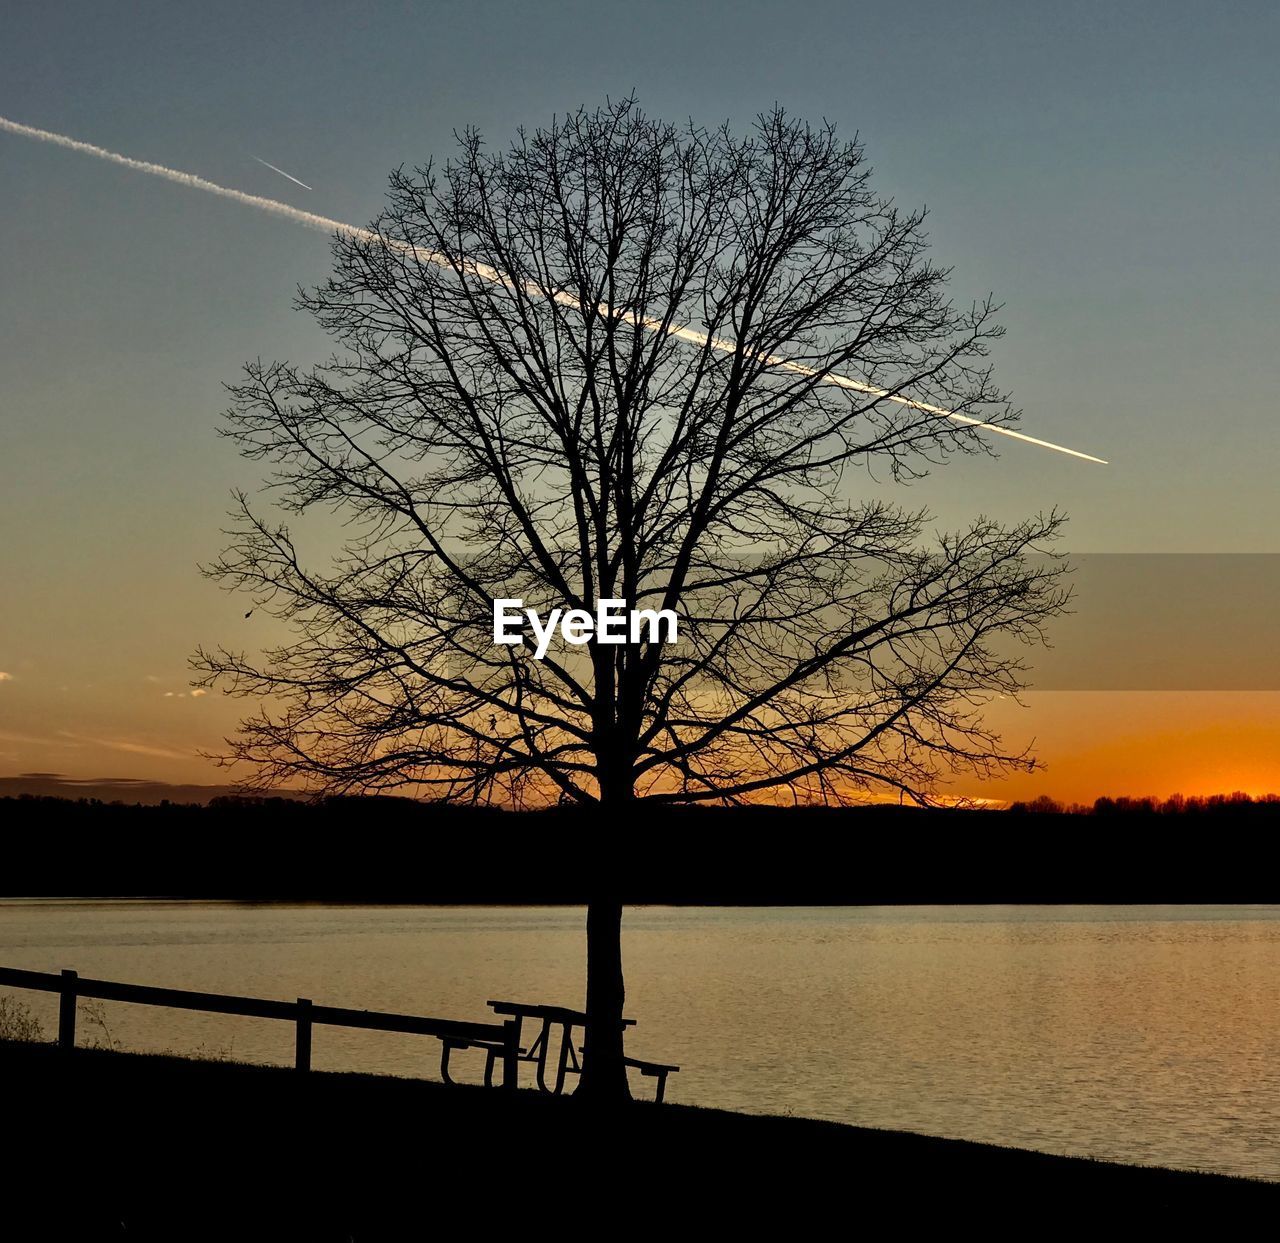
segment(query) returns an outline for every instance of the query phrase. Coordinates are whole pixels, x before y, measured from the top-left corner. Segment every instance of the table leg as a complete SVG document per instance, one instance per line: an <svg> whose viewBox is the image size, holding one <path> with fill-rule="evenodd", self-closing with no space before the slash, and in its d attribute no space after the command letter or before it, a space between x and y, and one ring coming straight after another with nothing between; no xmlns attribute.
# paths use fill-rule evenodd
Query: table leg
<svg viewBox="0 0 1280 1243"><path fill-rule="evenodd" d="M561 1043L559 1053L556 1079L554 1092L562 1095L565 1081L568 1061L572 1046L572 1025L567 1023L562 1026Z"/></svg>
<svg viewBox="0 0 1280 1243"><path fill-rule="evenodd" d="M549 1017L544 1017L542 1031L535 1045L538 1049L537 1070L537 1083L540 1090L548 1093L552 1091L547 1085L545 1076L549 1045L549 1040L552 1021Z"/></svg>

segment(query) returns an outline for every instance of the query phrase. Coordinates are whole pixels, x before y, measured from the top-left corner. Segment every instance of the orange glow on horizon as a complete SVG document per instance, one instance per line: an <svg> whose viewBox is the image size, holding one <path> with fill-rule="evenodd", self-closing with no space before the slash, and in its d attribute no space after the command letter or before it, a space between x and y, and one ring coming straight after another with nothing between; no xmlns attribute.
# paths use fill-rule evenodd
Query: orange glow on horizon
<svg viewBox="0 0 1280 1243"><path fill-rule="evenodd" d="M1053 692L1028 695L1026 712L1005 705L993 706L990 717L1010 741L1033 738L1044 770L979 785L957 781L956 790L1013 801L1047 795L1063 802L1092 803L1097 797L1200 796L1241 791L1255 798L1280 790L1280 692L1112 692Z"/></svg>
<svg viewBox="0 0 1280 1243"><path fill-rule="evenodd" d="M1202 796L1239 790L1256 797L1280 790L1280 692L1041 692L1027 695L1025 709L1007 700L990 704L986 716L1012 750L1033 743L1044 769L988 782L961 775L937 791L938 801L981 800L996 806L1046 795L1062 803L1091 803L1099 797ZM211 786L230 784L231 776L197 754L197 749L220 750L220 738L234 731L241 704L214 694L194 701L163 693L168 687L141 680L126 695L118 685L101 702L54 700L36 693L35 678L17 677L0 687L12 713L0 721L0 778L33 772L54 773L77 779L118 778ZM786 790L762 796L760 802L791 803ZM885 791L876 801L897 802L897 793Z"/></svg>

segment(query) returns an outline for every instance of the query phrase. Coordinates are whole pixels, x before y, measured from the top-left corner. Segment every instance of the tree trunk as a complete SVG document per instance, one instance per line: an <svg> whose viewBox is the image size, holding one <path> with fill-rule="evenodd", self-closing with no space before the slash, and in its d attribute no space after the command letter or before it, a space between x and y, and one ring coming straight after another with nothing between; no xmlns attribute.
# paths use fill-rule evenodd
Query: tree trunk
<svg viewBox="0 0 1280 1243"><path fill-rule="evenodd" d="M592 847L594 863L587 917L586 1041L582 1072L576 1095L595 1104L611 1104L631 1099L624 1060L624 1030L622 1026L625 996L621 948L622 908L617 849L606 835L616 831L618 817L628 817L632 810L632 781L617 762L601 765L599 820L586 829L600 844Z"/></svg>
<svg viewBox="0 0 1280 1243"><path fill-rule="evenodd" d="M614 897L589 902L587 916L587 973L586 1012L588 1016L584 1057L580 1082L576 1095L591 1102L607 1104L631 1099L624 1061L624 1034L622 1023L625 993L621 953L621 931L622 903Z"/></svg>

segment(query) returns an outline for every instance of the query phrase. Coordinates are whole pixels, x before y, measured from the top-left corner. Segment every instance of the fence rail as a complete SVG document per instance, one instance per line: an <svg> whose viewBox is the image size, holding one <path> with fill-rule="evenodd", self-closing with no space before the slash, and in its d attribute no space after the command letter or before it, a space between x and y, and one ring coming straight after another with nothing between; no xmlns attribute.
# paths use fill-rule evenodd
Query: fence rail
<svg viewBox="0 0 1280 1243"><path fill-rule="evenodd" d="M312 1029L316 1024L424 1035L437 1038L442 1042L442 1075L447 1079L448 1054L453 1047L481 1046L503 1060L502 1087L515 1089L519 1050L519 1021L514 1019L499 1023L482 1023L317 1005L304 997L292 1002L131 984L80 977L74 969L51 973L0 967L0 985L59 994L58 1046L68 1050L74 1047L78 997L286 1021L295 1023L295 1069L310 1071Z"/></svg>

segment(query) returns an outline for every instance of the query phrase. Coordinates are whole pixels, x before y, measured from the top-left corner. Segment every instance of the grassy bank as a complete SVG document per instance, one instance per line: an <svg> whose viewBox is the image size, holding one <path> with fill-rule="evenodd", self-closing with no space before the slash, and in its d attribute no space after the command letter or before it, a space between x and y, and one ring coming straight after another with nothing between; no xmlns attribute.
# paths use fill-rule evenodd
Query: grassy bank
<svg viewBox="0 0 1280 1243"><path fill-rule="evenodd" d="M367 1075L315 1073L89 1050L66 1055L49 1045L0 1044L0 1088L4 1092L6 1217L23 1223L22 1239L99 1238L329 1240L418 1239L441 1234L445 1213L466 1238L556 1229L594 1239L609 1234L720 1232L732 1225L771 1226L799 1238L829 1233L831 1217L864 1233L872 1214L891 1225L877 1235L950 1221L1030 1238L1063 1222L1180 1222L1193 1215L1228 1226L1236 1215L1280 1207L1280 1184L1104 1163L801 1119L765 1117L642 1102L602 1114L561 1099Z"/></svg>

